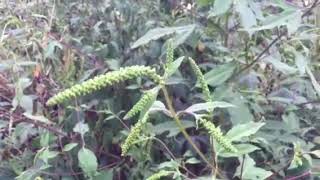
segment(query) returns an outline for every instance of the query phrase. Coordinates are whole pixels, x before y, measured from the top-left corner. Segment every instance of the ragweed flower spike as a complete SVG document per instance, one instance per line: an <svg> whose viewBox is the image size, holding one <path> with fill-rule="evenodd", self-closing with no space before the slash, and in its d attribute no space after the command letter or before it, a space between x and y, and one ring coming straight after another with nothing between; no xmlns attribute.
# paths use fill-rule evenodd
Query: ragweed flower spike
<svg viewBox="0 0 320 180"><path fill-rule="evenodd" d="M199 119L199 122L208 132L216 141L218 143L226 150L229 152L237 153L237 149L232 145L231 141L230 141L225 137L224 136L220 129L220 128L215 127L215 125L209 121L208 121L204 119Z"/></svg>
<svg viewBox="0 0 320 180"><path fill-rule="evenodd" d="M138 120L138 121L131 130L126 140L125 141L121 146L122 153L121 154L122 156L126 155L130 148L140 136L141 133L143 129L143 126L146 124L149 117L148 113L147 113L143 116L144 117Z"/></svg>
<svg viewBox="0 0 320 180"><path fill-rule="evenodd" d="M136 115L140 112L144 111L144 110L149 108L155 100L158 94L158 90L160 90L156 87L146 92L142 97L132 108L125 116L124 119L128 119L131 118Z"/></svg>
<svg viewBox="0 0 320 180"><path fill-rule="evenodd" d="M129 67L121 68L117 71L114 71L106 73L107 74L97 76L82 83L71 87L59 93L53 97L48 100L46 104L49 106L61 103L70 99L77 97L86 95L103 88L109 86L111 86L120 82L131 79L144 76L149 78L153 80L155 83L160 84L162 80L161 76L158 75L155 70L149 67L143 66L131 66Z"/></svg>
<svg viewBox="0 0 320 180"><path fill-rule="evenodd" d="M189 58L189 61L192 69L196 75L197 78L199 82L204 95L207 101L212 101L212 98L210 94L210 90L209 90L207 82L205 80L204 76L201 71L199 67L196 63L192 58Z"/></svg>
<svg viewBox="0 0 320 180"><path fill-rule="evenodd" d="M166 68L169 68L167 67L171 65L174 60L174 50L172 40L171 38L168 42L167 46L166 59Z"/></svg>
<svg viewBox="0 0 320 180"><path fill-rule="evenodd" d="M163 177L168 176L172 174L174 172L170 171L168 171L162 170L158 172L147 178L146 180L160 180L162 176Z"/></svg>

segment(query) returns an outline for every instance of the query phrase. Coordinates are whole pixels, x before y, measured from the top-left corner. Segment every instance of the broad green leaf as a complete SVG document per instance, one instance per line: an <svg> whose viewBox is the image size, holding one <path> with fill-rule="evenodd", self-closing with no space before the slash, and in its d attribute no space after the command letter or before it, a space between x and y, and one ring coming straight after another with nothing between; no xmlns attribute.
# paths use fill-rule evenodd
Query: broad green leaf
<svg viewBox="0 0 320 180"><path fill-rule="evenodd" d="M317 157L318 158L320 158L320 149L316 150L314 150L309 153Z"/></svg>
<svg viewBox="0 0 320 180"><path fill-rule="evenodd" d="M88 177L93 177L97 172L98 165L96 156L95 155L92 151L88 149L83 147L78 153L78 156L79 166Z"/></svg>
<svg viewBox="0 0 320 180"><path fill-rule="evenodd" d="M288 131L289 132L293 132L299 130L300 126L300 121L299 116L298 118L294 112L288 112L290 113L286 113L282 115L282 118L285 123L286 123L286 127Z"/></svg>
<svg viewBox="0 0 320 180"><path fill-rule="evenodd" d="M174 61L170 64L168 66L168 71L167 69L166 76L167 78L174 74L178 69L183 61L184 60L184 56L180 57Z"/></svg>
<svg viewBox="0 0 320 180"><path fill-rule="evenodd" d="M92 180L112 180L113 178L113 171L111 170L107 170L109 171L99 171L99 175L93 177Z"/></svg>
<svg viewBox="0 0 320 180"><path fill-rule="evenodd" d="M71 150L79 144L77 143L68 143L70 144L66 144L63 148L63 151L66 152Z"/></svg>
<svg viewBox="0 0 320 180"><path fill-rule="evenodd" d="M53 124L50 120L45 117L41 115L33 115L29 113L31 112L26 112L22 114L24 115L24 116L32 120L37 121L48 124Z"/></svg>
<svg viewBox="0 0 320 180"><path fill-rule="evenodd" d="M167 137L171 137L175 136L180 133L180 129L179 129L174 121L165 121L167 122L160 123L156 125L153 126L152 131L157 135L159 135L165 132L168 132L169 130L169 135L168 133ZM181 122L184 128L186 128L195 127L195 123L193 121L181 120Z"/></svg>
<svg viewBox="0 0 320 180"><path fill-rule="evenodd" d="M37 171L34 169L29 169L23 172L17 177L14 179L19 180L34 180L35 176L37 175Z"/></svg>
<svg viewBox="0 0 320 180"><path fill-rule="evenodd" d="M46 148L42 151L41 151L38 157L46 163L44 164L48 164L48 160L56 157L59 153L60 152L53 151L49 151L49 148Z"/></svg>
<svg viewBox="0 0 320 180"><path fill-rule="evenodd" d="M226 102L220 101L213 101L215 102L210 102L194 104L183 111L190 113L194 113L198 111L204 111L202 110L206 111L213 110L215 108L224 108L235 107L234 105Z"/></svg>
<svg viewBox="0 0 320 180"><path fill-rule="evenodd" d="M40 144L42 147L46 147L49 146L50 134L49 132L46 132L40 135Z"/></svg>
<svg viewBox="0 0 320 180"><path fill-rule="evenodd" d="M197 1L197 5L199 5L201 7L206 6L215 1L213 0L197 0L196 3Z"/></svg>
<svg viewBox="0 0 320 180"><path fill-rule="evenodd" d="M242 0L235 3L235 8L238 13L239 13L242 26L246 29L250 28L251 27L256 25L257 23L256 17L255 15L249 6L248 0Z"/></svg>
<svg viewBox="0 0 320 180"><path fill-rule="evenodd" d="M166 108L164 104L160 101L155 101L151 107L150 107L149 111L150 113L157 112L161 111L162 112L168 116L170 117L171 115L170 111L167 109Z"/></svg>
<svg viewBox="0 0 320 180"><path fill-rule="evenodd" d="M192 158L188 158L185 162L187 164L197 164L201 163L201 161L194 157L190 157Z"/></svg>
<svg viewBox="0 0 320 180"><path fill-rule="evenodd" d="M242 176L242 179L255 180L260 180L268 178L269 176L273 174L271 171L268 171L261 168L256 167L255 165L255 161L249 156L245 156L244 162L239 163L241 164L244 163L242 168L242 165L239 165L237 168L236 174L235 175L239 177L241 173Z"/></svg>
<svg viewBox="0 0 320 180"><path fill-rule="evenodd" d="M233 0L215 0L214 3L214 5L212 13L210 13L210 16L215 16L223 14L227 12L231 6L233 2Z"/></svg>
<svg viewBox="0 0 320 180"><path fill-rule="evenodd" d="M254 151L259 149L258 147L250 144L234 144L235 148L239 151L235 153L232 153L225 151L225 148L219 148L218 151L218 156L225 157L239 157L243 155L248 154Z"/></svg>
<svg viewBox="0 0 320 180"><path fill-rule="evenodd" d="M189 33L194 31L195 27L195 25L187 25L185 26L173 27L157 28L150 30L143 36L140 38L135 42L133 44L131 47L133 49L146 44L153 40L156 40L160 38L165 36L174 34L175 33L180 34L184 34Z"/></svg>
<svg viewBox="0 0 320 180"><path fill-rule="evenodd" d="M240 138L247 137L256 133L265 123L257 122L251 122L244 124L240 124L236 125L226 134L226 138L231 140L232 141L237 141L242 139Z"/></svg>
<svg viewBox="0 0 320 180"><path fill-rule="evenodd" d="M73 131L78 133L82 135L80 136L84 136L85 133L89 132L89 126L86 124L82 122L78 122L73 129Z"/></svg>
<svg viewBox="0 0 320 180"><path fill-rule="evenodd" d="M287 64L280 61L280 60L270 56L271 57L269 57L264 61L271 63L275 68L276 69L287 75L296 73L297 71L298 70L294 67L290 66Z"/></svg>
<svg viewBox="0 0 320 180"><path fill-rule="evenodd" d="M216 86L220 85L230 78L234 71L236 66L235 65L230 63L231 64L227 64L221 65L219 66L214 68L210 71L205 74L204 75L206 82L207 80L208 85L212 86Z"/></svg>
<svg viewBox="0 0 320 180"><path fill-rule="evenodd" d="M273 28L283 26L283 25L288 26L288 24L292 23L291 21L298 19L301 17L301 11L297 10L288 10L279 14L267 17L263 23L262 21L262 26L260 26L252 28L246 29L249 31L253 32L262 30L273 29Z"/></svg>

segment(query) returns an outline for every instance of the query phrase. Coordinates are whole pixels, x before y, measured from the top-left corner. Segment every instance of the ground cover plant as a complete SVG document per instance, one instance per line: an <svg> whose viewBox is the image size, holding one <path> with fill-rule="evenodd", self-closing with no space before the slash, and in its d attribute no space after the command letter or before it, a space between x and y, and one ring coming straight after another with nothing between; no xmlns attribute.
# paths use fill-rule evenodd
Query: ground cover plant
<svg viewBox="0 0 320 180"><path fill-rule="evenodd" d="M0 159L0 179L36 180L49 179L77 180L84 179L100 180L105 179L241 179L245 180L278 179L296 180L301 179L319 179L320 169L320 57L320 0L161 0L154 1L142 0L81 0L29 1L5 0L0 2Z"/></svg>

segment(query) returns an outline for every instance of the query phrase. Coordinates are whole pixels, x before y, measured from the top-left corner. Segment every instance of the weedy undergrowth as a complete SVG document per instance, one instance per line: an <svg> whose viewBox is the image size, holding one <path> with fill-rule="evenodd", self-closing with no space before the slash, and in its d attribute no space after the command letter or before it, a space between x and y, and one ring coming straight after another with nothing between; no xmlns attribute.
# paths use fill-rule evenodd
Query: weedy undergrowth
<svg viewBox="0 0 320 180"><path fill-rule="evenodd" d="M57 94L47 101L47 105L50 106L64 102L68 100L86 95L103 88L113 86L121 82L137 78L144 77L151 79L154 83L154 87L144 92L140 99L123 118L125 119L129 119L133 118L140 113L138 121L132 128L126 139L121 146L123 156L127 155L133 145L138 143L139 138L144 134L144 128L148 121L150 112L149 111L151 106L157 99L160 90L163 93L165 103L167 106L173 119L183 135L191 146L204 162L208 164L213 170L218 168L217 164L212 164L208 158L201 151L189 136L180 120L180 116L173 107L171 98L167 89L166 84L167 80L176 72L183 61L184 57L174 60L174 51L171 39L167 47L167 51L166 62L163 68L164 70L163 76L150 67L144 66L132 66L119 69L121 70L109 72L103 75L100 75L86 81L81 84L75 85ZM221 148L223 152L233 153L237 153L238 151L232 140L230 139L221 132L220 128L214 125L211 118L213 113L214 107L205 107L201 109L207 109L206 113L194 113L194 116L197 122L202 126ZM214 103L210 90L200 69L197 64L193 59L189 58L190 65L199 82L203 94L208 106L210 106L210 103ZM169 175L173 172L169 171L160 170L159 173L156 173L148 179L159 179L160 177ZM217 170L215 170L215 175L219 174ZM216 146L213 143L212 146ZM215 159L217 157L211 157Z"/></svg>

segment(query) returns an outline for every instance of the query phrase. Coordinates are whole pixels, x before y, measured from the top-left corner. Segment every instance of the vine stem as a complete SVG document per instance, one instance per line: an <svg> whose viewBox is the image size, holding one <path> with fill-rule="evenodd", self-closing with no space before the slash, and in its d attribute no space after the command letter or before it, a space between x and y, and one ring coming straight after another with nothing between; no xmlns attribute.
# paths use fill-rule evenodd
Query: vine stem
<svg viewBox="0 0 320 180"><path fill-rule="evenodd" d="M207 159L205 156L196 145L192 140L186 131L181 122L181 121L177 115L173 107L172 102L168 93L167 88L163 85L161 88L162 91L164 95L166 103L168 107L171 114L172 114L173 118L175 121L179 129L186 139L197 153L205 163L206 163L213 169L215 168Z"/></svg>

